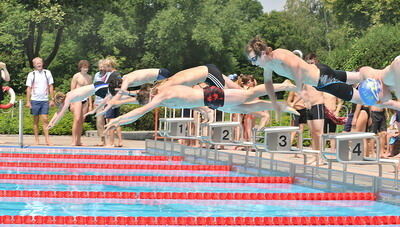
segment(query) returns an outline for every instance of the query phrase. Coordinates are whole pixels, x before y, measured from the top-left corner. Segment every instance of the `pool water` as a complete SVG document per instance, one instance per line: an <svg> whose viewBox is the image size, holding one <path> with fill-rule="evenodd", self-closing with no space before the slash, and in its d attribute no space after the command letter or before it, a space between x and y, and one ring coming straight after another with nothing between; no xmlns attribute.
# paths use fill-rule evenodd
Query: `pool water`
<svg viewBox="0 0 400 227"><path fill-rule="evenodd" d="M45 216L117 216L126 217L130 216L141 217L298 217L321 216L394 216L399 215L399 206L374 201L346 200L323 200L319 201L297 200L202 200L180 199L143 199L137 198L127 199L105 198L52 198L16 197L0 197L0 215ZM224 183L180 182L134 182L112 181L103 182L55 180L36 180L0 179L0 190L33 191L74 191L119 192L172 192L203 193L207 192L220 193L321 193L325 191L300 186L293 184L261 183ZM175 170L123 169L104 169L25 167L7 167L1 166L0 174L29 174L52 175L106 175L119 176L123 175L136 176L206 176L245 177L248 176L234 171ZM1 162L68 163L102 163L148 165L192 165L194 164L182 161L99 160L31 158L3 158ZM137 150L120 155L144 155L143 151ZM64 153L72 154L67 149L63 148ZM84 150L82 152L86 154L91 152ZM53 153L61 152L54 149Z"/></svg>

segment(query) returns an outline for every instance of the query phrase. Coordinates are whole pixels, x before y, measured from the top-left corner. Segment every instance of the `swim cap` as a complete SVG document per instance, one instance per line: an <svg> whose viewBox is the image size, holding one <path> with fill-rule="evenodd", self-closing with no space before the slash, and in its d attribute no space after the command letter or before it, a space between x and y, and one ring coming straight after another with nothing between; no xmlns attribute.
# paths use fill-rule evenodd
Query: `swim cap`
<svg viewBox="0 0 400 227"><path fill-rule="evenodd" d="M94 84L95 91L95 95L101 97L101 98L105 98L108 93L108 84L100 81L96 82Z"/></svg>
<svg viewBox="0 0 400 227"><path fill-rule="evenodd" d="M380 81L375 79L368 78L360 83L358 89L362 102L367 105L372 105L376 104L379 100L379 93L380 93L382 89L382 85Z"/></svg>
<svg viewBox="0 0 400 227"><path fill-rule="evenodd" d="M299 50L294 50L293 53L301 58L303 58L303 53Z"/></svg>
<svg viewBox="0 0 400 227"><path fill-rule="evenodd" d="M238 76L237 74L230 74L228 77L229 79L233 81L237 80Z"/></svg>

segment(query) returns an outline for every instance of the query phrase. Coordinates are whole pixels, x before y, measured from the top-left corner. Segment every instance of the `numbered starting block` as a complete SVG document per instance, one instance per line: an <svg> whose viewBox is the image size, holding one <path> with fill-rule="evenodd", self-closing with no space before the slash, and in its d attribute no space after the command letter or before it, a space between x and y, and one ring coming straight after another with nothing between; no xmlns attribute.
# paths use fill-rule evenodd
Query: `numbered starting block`
<svg viewBox="0 0 400 227"><path fill-rule="evenodd" d="M302 143L298 143L297 147L293 147L291 141L291 137L294 131L299 137L299 141L302 141L302 135L299 127L287 126L279 126L277 127L270 127L259 130L255 129L253 131L253 145L256 150L258 156L261 158L264 151L270 153L272 159L274 159L274 153L298 154L302 153Z"/></svg>
<svg viewBox="0 0 400 227"><path fill-rule="evenodd" d="M191 124L195 123L194 122L194 118L160 118L159 123L160 121L160 128L159 132L160 136L175 139L191 139L195 138L195 135L190 135L190 130Z"/></svg>
<svg viewBox="0 0 400 227"><path fill-rule="evenodd" d="M344 169L347 164L378 164L380 155L380 145L378 137L373 133L340 133L338 134L324 134L322 137L322 141L321 152L322 156L329 164L329 168L333 167L332 166L332 162L338 162L344 164ZM373 140L375 145L374 149L375 153L372 157L366 157L366 152L365 150L366 146L367 140ZM333 151L331 148L327 148L326 145L328 140L334 140L336 148Z"/></svg>
<svg viewBox="0 0 400 227"><path fill-rule="evenodd" d="M241 143L241 141L234 141L234 129L242 126L240 124L239 122L215 122L213 123L209 123L202 126L207 126L208 130L207 128L208 135L203 138L208 141L205 141L216 145L229 145Z"/></svg>

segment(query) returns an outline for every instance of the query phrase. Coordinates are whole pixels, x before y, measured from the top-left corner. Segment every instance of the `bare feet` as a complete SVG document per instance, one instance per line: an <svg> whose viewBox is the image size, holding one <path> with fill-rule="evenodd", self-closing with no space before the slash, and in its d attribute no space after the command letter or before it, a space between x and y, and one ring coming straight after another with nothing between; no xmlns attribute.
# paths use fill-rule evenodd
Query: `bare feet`
<svg viewBox="0 0 400 227"><path fill-rule="evenodd" d="M290 91L294 91L296 89L296 85L293 84L290 80L286 79L282 84L286 86L287 86L287 90Z"/></svg>

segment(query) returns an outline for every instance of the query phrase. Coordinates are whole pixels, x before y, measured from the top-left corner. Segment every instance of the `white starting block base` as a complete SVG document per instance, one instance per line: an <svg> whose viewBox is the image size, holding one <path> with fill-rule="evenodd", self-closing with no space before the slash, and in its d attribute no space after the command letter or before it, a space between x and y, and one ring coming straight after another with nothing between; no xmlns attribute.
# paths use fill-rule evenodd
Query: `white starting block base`
<svg viewBox="0 0 400 227"><path fill-rule="evenodd" d="M159 133L161 136L170 138L175 139L196 139L196 136L192 135L189 134L191 124L194 123L195 119L193 118L160 118L159 120L160 124L160 128Z"/></svg>
<svg viewBox="0 0 400 227"><path fill-rule="evenodd" d="M351 164L362 165L378 165L379 169L379 176L382 176L382 165L391 165L394 169L394 179L397 181L399 178L398 173L398 169L400 164L399 160L392 159L388 159L380 158L380 142L377 136L373 133L342 133L340 134L324 134L322 137L322 142L321 151L322 157L328 162L330 170L332 167L332 163L337 162L343 164L343 171L347 171L347 165ZM375 148L375 157L366 157L364 148L366 139L374 140ZM330 148L325 148L326 141L332 139L336 141L336 147L335 152L330 151Z"/></svg>
<svg viewBox="0 0 400 227"><path fill-rule="evenodd" d="M376 164L379 162L380 150L380 145L379 140L374 133L339 133L335 134L326 134L322 135L322 140L321 153L324 159L329 162L333 162L337 161L343 164ZM376 153L375 157L366 157L366 153L365 148L366 139L374 140L376 146L375 153ZM330 148L325 148L327 140L334 140L336 148L335 149L335 153L332 152Z"/></svg>

